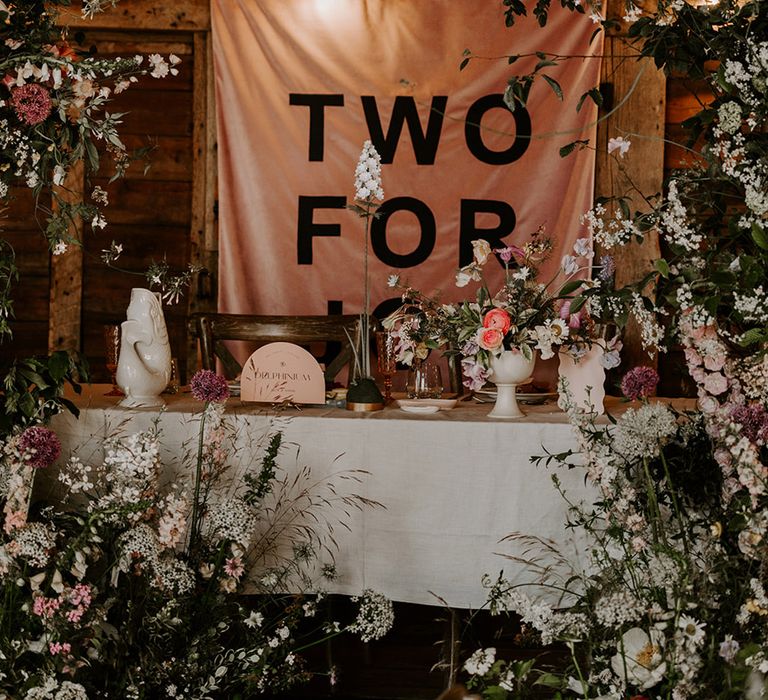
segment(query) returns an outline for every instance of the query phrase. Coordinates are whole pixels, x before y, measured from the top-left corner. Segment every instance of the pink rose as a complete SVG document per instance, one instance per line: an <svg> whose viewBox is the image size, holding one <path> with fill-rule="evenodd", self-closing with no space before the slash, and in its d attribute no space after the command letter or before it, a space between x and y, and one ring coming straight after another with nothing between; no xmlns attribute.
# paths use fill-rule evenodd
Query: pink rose
<svg viewBox="0 0 768 700"><path fill-rule="evenodd" d="M478 345L485 350L494 350L500 348L503 342L504 334L502 331L496 328L484 328L479 331L477 339Z"/></svg>
<svg viewBox="0 0 768 700"><path fill-rule="evenodd" d="M494 308L487 312L483 320L483 327L487 329L493 329L500 330L503 336L509 331L511 324L511 319L509 314L505 310L498 308Z"/></svg>

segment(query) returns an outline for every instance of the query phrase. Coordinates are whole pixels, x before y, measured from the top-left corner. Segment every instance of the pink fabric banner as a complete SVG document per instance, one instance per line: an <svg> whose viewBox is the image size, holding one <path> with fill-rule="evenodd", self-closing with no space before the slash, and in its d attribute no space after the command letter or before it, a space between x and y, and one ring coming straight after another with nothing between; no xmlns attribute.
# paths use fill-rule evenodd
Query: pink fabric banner
<svg viewBox="0 0 768 700"><path fill-rule="evenodd" d="M382 156L385 205L371 232L372 309L393 295L385 280L393 272L425 292L442 288L445 301L465 298L475 290L454 287L455 269L471 260L471 240L484 237L495 247L522 242L542 224L556 242L550 273L582 233L579 218L593 198L594 151L586 149L561 159L558 148L574 140L594 137L596 110L589 99L577 114L576 103L582 93L598 85L601 42L588 43L595 27L587 17L553 10L547 28L539 29L532 17L507 30L500 2L468 0L212 0L212 11L219 136L220 238L219 310L235 313L301 314L358 313L363 307L363 221L346 208L354 198L354 171L363 142L370 138ZM539 51L581 56L545 71L563 85L564 105L543 81L534 85L527 109L510 113L501 99L510 75L529 72L539 59L533 56L508 65L505 55ZM463 72L458 69L466 48L478 55ZM493 263L500 281L503 268Z"/></svg>

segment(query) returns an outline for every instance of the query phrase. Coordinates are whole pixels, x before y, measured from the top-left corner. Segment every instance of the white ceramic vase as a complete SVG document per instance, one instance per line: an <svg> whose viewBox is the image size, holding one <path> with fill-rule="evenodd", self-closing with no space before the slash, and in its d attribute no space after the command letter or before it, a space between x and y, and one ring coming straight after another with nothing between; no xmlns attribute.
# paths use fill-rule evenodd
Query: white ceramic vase
<svg viewBox="0 0 768 700"><path fill-rule="evenodd" d="M567 389L574 403L587 411L600 415L604 414L605 380L605 370L602 364L603 348L597 345L592 345L586 353L577 360L567 352L559 352L559 378L567 380ZM558 405L561 409L565 409L566 403L566 397L561 394L558 399Z"/></svg>
<svg viewBox="0 0 768 700"><path fill-rule="evenodd" d="M530 360L518 349L504 350L498 355L492 356L490 362L491 373L488 379L497 386L497 399L489 417L498 418L518 418L525 415L519 407L516 397L516 387L527 382L531 378L535 363L535 353Z"/></svg>
<svg viewBox="0 0 768 700"><path fill-rule="evenodd" d="M165 405L160 395L169 383L171 374L171 349L161 304L158 295L148 289L134 288L131 292L131 297L127 312L127 320L121 324L121 342L116 377L117 385L125 392L125 397L120 404L129 407L151 407Z"/></svg>

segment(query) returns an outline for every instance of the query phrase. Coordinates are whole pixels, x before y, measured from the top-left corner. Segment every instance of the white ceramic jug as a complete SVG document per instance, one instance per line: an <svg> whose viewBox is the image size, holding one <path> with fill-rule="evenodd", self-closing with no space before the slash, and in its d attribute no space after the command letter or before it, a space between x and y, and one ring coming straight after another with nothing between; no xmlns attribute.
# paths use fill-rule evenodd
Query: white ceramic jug
<svg viewBox="0 0 768 700"><path fill-rule="evenodd" d="M145 407L160 406L165 403L159 394L167 387L171 374L171 352L168 335L159 296L147 289L135 288L131 292L131 297L127 312L127 320L121 324L121 345L116 376L117 384L125 394L125 398L121 401L121 405L131 407Z"/></svg>

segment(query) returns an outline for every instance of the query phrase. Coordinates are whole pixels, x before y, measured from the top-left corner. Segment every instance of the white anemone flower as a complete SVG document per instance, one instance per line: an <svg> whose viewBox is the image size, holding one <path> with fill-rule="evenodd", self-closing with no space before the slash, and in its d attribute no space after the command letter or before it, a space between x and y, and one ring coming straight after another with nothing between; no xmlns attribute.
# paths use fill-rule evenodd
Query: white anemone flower
<svg viewBox="0 0 768 700"><path fill-rule="evenodd" d="M651 629L649 634L641 628L633 627L623 634L618 649L618 653L611 658L611 667L615 673L629 684L637 687L641 690L649 689L659 683L663 678L666 672L666 663L662 654L664 647L664 635L659 629Z"/></svg>

